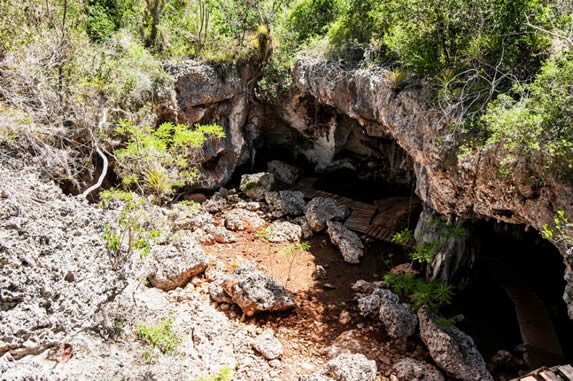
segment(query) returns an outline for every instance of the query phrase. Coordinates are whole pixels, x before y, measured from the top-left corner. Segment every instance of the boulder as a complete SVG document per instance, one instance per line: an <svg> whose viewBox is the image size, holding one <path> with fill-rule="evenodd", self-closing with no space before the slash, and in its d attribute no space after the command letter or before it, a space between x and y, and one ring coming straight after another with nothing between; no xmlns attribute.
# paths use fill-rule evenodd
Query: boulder
<svg viewBox="0 0 573 381"><path fill-rule="evenodd" d="M152 286L167 291L184 286L190 281L192 277L201 273L207 268L207 257L199 245L190 233L180 232L173 236L168 244L162 245L154 245L147 256L143 267L145 276Z"/></svg>
<svg viewBox="0 0 573 381"><path fill-rule="evenodd" d="M267 163L267 170L274 175L276 179L285 184L292 185L298 181L302 175L302 170L299 168L279 160L274 160Z"/></svg>
<svg viewBox="0 0 573 381"><path fill-rule="evenodd" d="M449 375L463 381L493 381L494 379L487 369L486 365L473 340L467 335L454 326L449 328L442 328L434 321L435 317L426 308L422 307L418 312L418 316L420 324L420 334L423 341L427 347L432 358L439 367Z"/></svg>
<svg viewBox="0 0 573 381"><path fill-rule="evenodd" d="M265 221L260 217L255 212L237 207L229 211L224 214L224 223L226 228L232 231L242 231L248 228L255 229L255 230L259 228L265 224Z"/></svg>
<svg viewBox="0 0 573 381"><path fill-rule="evenodd" d="M296 224L286 221L274 221L269 227L267 231L266 238L269 242L275 243L290 242L300 242L302 235L302 230L300 226Z"/></svg>
<svg viewBox="0 0 573 381"><path fill-rule="evenodd" d="M363 354L341 354L327 363L323 368L322 373L336 381L374 381L377 374L377 369L376 362L372 360L368 360Z"/></svg>
<svg viewBox="0 0 573 381"><path fill-rule="evenodd" d="M263 199L266 192L270 191L275 181L274 177L271 173L262 172L260 173L250 174L246 174L241 177L240 186L240 190L246 195L250 198L255 200L259 200Z"/></svg>
<svg viewBox="0 0 573 381"><path fill-rule="evenodd" d="M336 203L336 201L329 198L317 197L308 202L305 212L305 216L309 225L314 232L322 232L327 227L326 222L331 220L338 219L343 220L349 216L350 212L347 208Z"/></svg>
<svg viewBox="0 0 573 381"><path fill-rule="evenodd" d="M277 218L285 216L300 216L304 214L306 206L303 193L299 191L292 191L285 190L277 192L267 192L265 195L265 199L271 210L272 216Z"/></svg>
<svg viewBox="0 0 573 381"><path fill-rule="evenodd" d="M434 366L422 361L411 358L406 358L394 364L391 371L391 381L444 381L444 376Z"/></svg>
<svg viewBox="0 0 573 381"><path fill-rule="evenodd" d="M222 284L224 290L241 309L246 316L251 316L258 312L266 311L271 312L288 310L294 308L295 304L293 297L286 289L270 276L265 275L257 270L251 263L245 263L237 268L232 274L231 277Z"/></svg>
<svg viewBox="0 0 573 381"><path fill-rule="evenodd" d="M374 292L380 296L380 305L379 318L383 323L389 335L394 338L404 341L416 332L416 328L418 324L418 319L408 303L400 303L398 295L389 290L379 289Z"/></svg>
<svg viewBox="0 0 573 381"><path fill-rule="evenodd" d="M339 249L346 263L356 264L360 263L360 259L364 253L364 246L357 234L347 228L339 222L331 221L326 222L328 228L327 231L331 240Z"/></svg>
<svg viewBox="0 0 573 381"><path fill-rule="evenodd" d="M252 347L266 359L269 360L273 360L281 357L283 353L283 349L282 345L272 332L266 331L255 339L252 344Z"/></svg>

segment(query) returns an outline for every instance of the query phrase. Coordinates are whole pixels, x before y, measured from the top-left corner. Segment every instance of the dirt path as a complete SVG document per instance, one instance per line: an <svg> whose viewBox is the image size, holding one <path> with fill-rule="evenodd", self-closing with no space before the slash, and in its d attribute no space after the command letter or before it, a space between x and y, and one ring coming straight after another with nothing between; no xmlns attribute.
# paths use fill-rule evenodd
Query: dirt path
<svg viewBox="0 0 573 381"><path fill-rule="evenodd" d="M359 352L376 361L381 375L389 372L393 363L406 356L429 360L426 351L416 338L404 343L389 339L381 323L359 316L351 286L354 282L361 279L369 281L380 280L393 264L387 259L394 248L389 244L375 243L368 247L360 265L351 265L344 262L337 248L330 243L326 235L317 235L310 240L311 250L294 254L285 254L283 249L289 244L271 244L256 238L256 232L237 232L237 243L205 246L205 251L225 264L228 272L245 261L254 262L260 270L272 276L294 293L297 304L295 311L279 314L261 314L247 319L245 323L273 328L285 349L283 364L282 380L296 380L298 376L318 370L331 354L339 348L346 348L353 352ZM316 279L313 275L318 264L326 270L326 279ZM237 318L242 314L232 306L226 313Z"/></svg>

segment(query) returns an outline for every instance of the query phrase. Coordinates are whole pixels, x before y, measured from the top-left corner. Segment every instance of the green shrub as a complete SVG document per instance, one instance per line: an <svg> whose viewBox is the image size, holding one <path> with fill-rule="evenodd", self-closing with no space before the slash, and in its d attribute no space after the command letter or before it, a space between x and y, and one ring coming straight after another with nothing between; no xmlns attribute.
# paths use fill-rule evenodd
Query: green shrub
<svg viewBox="0 0 573 381"><path fill-rule="evenodd" d="M182 340L174 331L173 327L174 319L173 313L170 313L168 316L160 320L154 325L142 323L138 324L135 330L136 335L139 340L143 342L151 348L145 352L143 356L146 362L153 362L154 359L157 352L164 354L170 354L174 352L177 347L181 344Z"/></svg>
<svg viewBox="0 0 573 381"><path fill-rule="evenodd" d="M106 223L102 237L106 243L110 260L114 269L121 267L130 257L133 252L138 252L141 258L147 256L151 248L152 243L156 242L161 235L161 231L150 224L151 218L144 208L143 200L134 195L130 192L125 192L117 190L108 190L101 193L101 207L106 208L113 206L117 207L121 211L116 227Z"/></svg>
<svg viewBox="0 0 573 381"><path fill-rule="evenodd" d="M425 306L433 310L437 309L441 306L450 304L453 297L453 286L444 283L440 281L428 281L410 274L393 274L387 273L383 279L390 284L391 289L403 298L409 301L413 305L416 310L423 306Z"/></svg>
<svg viewBox="0 0 573 381"><path fill-rule="evenodd" d="M202 163L202 146L209 139L219 139L225 136L222 127L215 124L189 126L167 122L162 124L156 129L138 127L127 121L123 120L116 132L128 142L126 147L115 151L117 161L116 170L122 178L125 187L152 194L159 203L171 195L176 188L191 184L199 178L198 166Z"/></svg>
<svg viewBox="0 0 573 381"><path fill-rule="evenodd" d="M501 95L489 106L486 113L482 118L482 124L490 131L489 144L503 144L509 155L514 155L519 157L528 156L534 153L541 153L545 158L545 166L556 175L565 180L570 179L573 173L573 54L564 54L545 62L540 72L531 84L518 84L514 86L512 95Z"/></svg>

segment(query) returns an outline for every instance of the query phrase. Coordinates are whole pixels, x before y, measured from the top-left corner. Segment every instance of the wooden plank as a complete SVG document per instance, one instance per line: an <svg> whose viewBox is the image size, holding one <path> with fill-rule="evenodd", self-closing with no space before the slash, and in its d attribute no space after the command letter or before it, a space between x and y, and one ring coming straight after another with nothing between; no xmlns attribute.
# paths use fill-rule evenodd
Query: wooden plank
<svg viewBox="0 0 573 381"><path fill-rule="evenodd" d="M568 364L567 365L561 366L558 367L559 372L560 372L566 377L570 380L573 381L573 366L572 366Z"/></svg>
<svg viewBox="0 0 573 381"><path fill-rule="evenodd" d="M543 371L539 373L539 376L545 381L561 381L559 377L556 376L553 372L549 371Z"/></svg>

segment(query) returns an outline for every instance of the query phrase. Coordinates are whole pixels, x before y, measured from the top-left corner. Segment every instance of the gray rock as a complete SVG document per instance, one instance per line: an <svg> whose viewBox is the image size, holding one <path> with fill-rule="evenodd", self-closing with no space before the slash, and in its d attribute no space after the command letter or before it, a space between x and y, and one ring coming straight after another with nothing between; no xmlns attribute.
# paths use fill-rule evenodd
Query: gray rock
<svg viewBox="0 0 573 381"><path fill-rule="evenodd" d="M364 246L357 234L350 230L340 223L332 221L327 221L326 223L328 228L327 231L331 240L339 249L346 263L356 264L360 263L360 259L364 253Z"/></svg>
<svg viewBox="0 0 573 381"><path fill-rule="evenodd" d="M262 172L260 173L250 174L246 174L241 177L240 186L241 191L246 195L252 199L257 200L263 199L266 192L270 191L275 181L274 177L271 173Z"/></svg>
<svg viewBox="0 0 573 381"><path fill-rule="evenodd" d="M416 315L412 310L409 304L404 303L400 303L398 295L389 290L379 289L375 291L380 297L380 307L379 318L383 323L389 335L394 338L404 341L416 332L416 328L418 324L418 319Z"/></svg>
<svg viewBox="0 0 573 381"><path fill-rule="evenodd" d="M169 244L161 245L153 245L145 260L144 269L145 278L155 287L166 291L185 286L190 281L192 277L201 273L207 268L207 260L206 256L191 234L183 231L173 235Z"/></svg>
<svg viewBox="0 0 573 381"><path fill-rule="evenodd" d="M493 378L487 369L485 363L472 338L467 335L454 326L447 329L441 328L434 320L434 316L423 307L418 311L418 315L420 324L420 334L423 341L426 345L432 358L439 367L449 375L454 377L463 381L493 381Z"/></svg>
<svg viewBox="0 0 573 381"><path fill-rule="evenodd" d="M240 308L246 316L252 316L257 312L266 311L271 312L287 310L294 308L295 304L293 297L286 289L270 276L265 275L260 272L250 263L245 263L237 268L232 274L230 279L224 282L222 286L225 291Z"/></svg>
<svg viewBox="0 0 573 381"><path fill-rule="evenodd" d="M273 243L292 242L300 242L302 235L302 230L300 226L296 224L286 221L274 221L269 227L267 231L266 237L268 241Z"/></svg>
<svg viewBox="0 0 573 381"><path fill-rule="evenodd" d="M294 219L293 222L297 224L301 227L302 231L302 239L307 240L313 237L314 234L312 230L305 217L301 216Z"/></svg>
<svg viewBox="0 0 573 381"><path fill-rule="evenodd" d="M335 200L328 198L317 197L308 202L305 212L305 216L309 225L314 232L322 232L327 227L325 222L335 219L346 219L351 212L345 207L337 204Z"/></svg>
<svg viewBox="0 0 573 381"><path fill-rule="evenodd" d="M393 380L398 381L444 381L444 376L434 366L422 361L411 358L406 358L394 364L391 371L391 376Z"/></svg>
<svg viewBox="0 0 573 381"><path fill-rule="evenodd" d="M275 337L273 333L267 331L260 335L254 340L252 345L255 350L262 355L265 359L269 360L273 360L281 357L283 353L283 349L282 345L279 340Z"/></svg>
<svg viewBox="0 0 573 381"><path fill-rule="evenodd" d="M257 213L237 207L229 211L224 214L224 223L226 228L232 231L241 231L247 229L245 228L258 229L266 223Z"/></svg>
<svg viewBox="0 0 573 381"><path fill-rule="evenodd" d="M299 377L298 380L299 381L333 381L335 380L331 378L320 374L310 374L312 375L307 375Z"/></svg>
<svg viewBox="0 0 573 381"><path fill-rule="evenodd" d="M306 206L303 193L298 191L280 191L278 192L269 192L265 193L265 199L271 210L272 216L279 218L285 216L300 216L304 214Z"/></svg>
<svg viewBox="0 0 573 381"><path fill-rule="evenodd" d="M178 207L174 210L176 210L176 215L175 219L174 224L176 228L185 228L189 229L198 228L211 224L213 224L214 220L212 215L206 212L197 211L188 207L184 208Z"/></svg>
<svg viewBox="0 0 573 381"><path fill-rule="evenodd" d="M302 175L302 170L299 168L279 160L274 160L267 163L267 170L274 175L276 179L285 184L292 185L298 181Z"/></svg>
<svg viewBox="0 0 573 381"><path fill-rule="evenodd" d="M361 296L357 299L357 303L359 311L362 316L371 317L378 317L380 312L381 297L378 292L373 291L371 294Z"/></svg>
<svg viewBox="0 0 573 381"><path fill-rule="evenodd" d="M202 209L208 212L208 213L215 214L220 212L225 208L227 207L227 201L225 197L223 197L220 193L216 193L204 203L202 205Z"/></svg>
<svg viewBox="0 0 573 381"><path fill-rule="evenodd" d="M327 279L328 276L327 271L322 265L317 265L315 266L315 270L312 275L312 276L314 279L321 280Z"/></svg>
<svg viewBox="0 0 573 381"><path fill-rule="evenodd" d="M212 300L219 303L232 303L233 301L231 297L226 293L222 286L227 279L228 278L222 278L214 281L209 284L208 289L209 294Z"/></svg>
<svg viewBox="0 0 573 381"><path fill-rule="evenodd" d="M322 370L322 374L330 377L336 381L374 381L377 374L376 362L372 360L368 360L363 354L341 354L327 363Z"/></svg>
<svg viewBox="0 0 573 381"><path fill-rule="evenodd" d="M216 226L212 225L208 225L204 227L204 231L212 236L216 242L221 243L231 243L236 242L236 237L228 230L224 227Z"/></svg>

